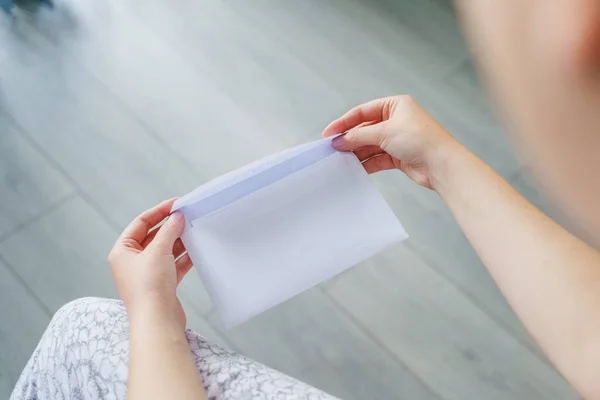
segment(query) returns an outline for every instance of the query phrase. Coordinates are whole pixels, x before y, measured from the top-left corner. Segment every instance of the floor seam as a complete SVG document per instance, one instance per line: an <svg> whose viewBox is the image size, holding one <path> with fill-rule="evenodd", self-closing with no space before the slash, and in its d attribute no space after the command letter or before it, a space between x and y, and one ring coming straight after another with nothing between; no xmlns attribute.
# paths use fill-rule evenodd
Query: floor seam
<svg viewBox="0 0 600 400"><path fill-rule="evenodd" d="M99 85L112 97L118 101L119 105L127 114L130 117L143 128L144 132L162 148L167 150L173 158L179 162L185 168L191 171L194 175L200 179L206 179L207 177L203 176L201 172L183 156L178 152L141 117L132 108L123 98L112 90L110 86L101 79L92 71L88 68L75 56L68 54L67 57L71 58L76 64L88 77ZM26 22L36 33L40 37L51 45L56 49L57 45L55 41L44 36L44 34L33 24Z"/></svg>
<svg viewBox="0 0 600 400"><path fill-rule="evenodd" d="M18 121L8 110L4 110L6 116L10 118L19 133L32 147L42 155L45 160L49 163L51 167L58 171L73 187L76 193L100 215L111 228L118 232L122 230L121 226L107 214L79 184L68 172L65 168L64 168L48 153L44 147L40 145L37 141Z"/></svg>
<svg viewBox="0 0 600 400"><path fill-rule="evenodd" d="M387 346L357 318L341 303L325 289L321 288L321 292L331 301L336 309L343 315L351 321L354 326L370 340L381 350L387 355L394 360L396 364L397 364L408 372L432 394L438 399L442 399L441 395L431 387L432 386L419 375L407 364L400 358Z"/></svg>
<svg viewBox="0 0 600 400"><path fill-rule="evenodd" d="M542 362L545 366L551 366L547 360L541 355L539 350L534 347L514 332L511 327L493 312L481 304L483 303L468 291L459 283L449 275L444 272L442 268L439 267L437 263L431 260L416 247L407 242L407 246L413 255L422 261L435 273L440 276L451 285L460 293L467 298L470 303L485 314L509 335L515 339L520 344Z"/></svg>
<svg viewBox="0 0 600 400"><path fill-rule="evenodd" d="M23 288L27 293L47 316L52 319L53 313L49 308L42 302L36 294L29 286L25 280L18 274L13 266L0 254L0 262L6 265L7 269L12 276L20 283Z"/></svg>
<svg viewBox="0 0 600 400"><path fill-rule="evenodd" d="M460 61L453 67L447 70L449 71L441 77L441 82L445 82L452 78L464 68L466 68L472 61L472 55L468 54L464 59Z"/></svg>
<svg viewBox="0 0 600 400"><path fill-rule="evenodd" d="M76 198L78 195L77 191L76 191L64 196L55 202L44 208L40 211L25 220L6 232L0 235L0 243L5 241L14 235L28 227L32 224L38 221L54 211L61 206L72 199Z"/></svg>

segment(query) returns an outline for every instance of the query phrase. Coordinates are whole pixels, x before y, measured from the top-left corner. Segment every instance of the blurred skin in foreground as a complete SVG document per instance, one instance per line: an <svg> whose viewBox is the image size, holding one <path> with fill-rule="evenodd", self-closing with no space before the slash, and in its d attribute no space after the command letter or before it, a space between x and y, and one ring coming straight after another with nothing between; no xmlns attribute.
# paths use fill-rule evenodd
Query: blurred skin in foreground
<svg viewBox="0 0 600 400"><path fill-rule="evenodd" d="M534 0L526 1L458 0L456 5L467 37L470 41L482 79L497 106L498 113L507 125L517 149L528 166L532 167L540 185L550 193L550 197L575 227L596 245L600 244L600 180L597 174L600 169L600 21L600 2L596 0Z"/></svg>
<svg viewBox="0 0 600 400"><path fill-rule="evenodd" d="M347 132L334 140L334 146L343 151L353 151L369 173L398 168L418 184L436 191L447 205L507 299L526 327L558 369L584 398L600 398L600 318L600 253L592 246L570 233L533 206L488 166L456 141L440 124L407 95L371 101L352 110L326 127L323 136ZM587 236L593 243L600 243L600 167L600 4L598 0L539 0L523 1L461 0L457 5L467 36L470 40L483 78L527 165L531 166L556 203ZM184 317L174 288L191 265L177 239L183 227L181 218L173 216L157 234L149 229L168 214L172 200L141 215L120 238L109 257L114 276L130 317L131 353L129 391L130 398L161 398L176 393L178 398L201 398L204 392L183 335Z"/></svg>

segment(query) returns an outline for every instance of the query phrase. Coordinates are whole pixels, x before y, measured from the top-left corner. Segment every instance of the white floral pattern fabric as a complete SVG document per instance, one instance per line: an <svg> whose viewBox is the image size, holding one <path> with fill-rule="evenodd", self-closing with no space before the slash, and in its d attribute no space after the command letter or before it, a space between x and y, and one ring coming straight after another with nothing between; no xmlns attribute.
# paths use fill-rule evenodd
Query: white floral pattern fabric
<svg viewBox="0 0 600 400"><path fill-rule="evenodd" d="M11 396L11 400L84 399L126 399L129 347L128 322L126 311L121 301L108 299L84 298L68 303L56 313L21 375ZM241 355L228 351L208 342L196 332L188 329L186 333L191 352L204 383L209 399L294 399L327 400L335 398L319 390Z"/></svg>

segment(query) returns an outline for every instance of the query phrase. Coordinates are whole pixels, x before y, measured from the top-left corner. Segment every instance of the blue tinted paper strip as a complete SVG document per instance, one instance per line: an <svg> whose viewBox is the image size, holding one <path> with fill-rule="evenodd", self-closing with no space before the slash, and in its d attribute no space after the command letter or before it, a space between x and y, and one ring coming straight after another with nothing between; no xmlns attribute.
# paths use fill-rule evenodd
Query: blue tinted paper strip
<svg viewBox="0 0 600 400"><path fill-rule="evenodd" d="M315 146L271 166L241 181L235 183L227 187L222 190L183 206L178 210L183 213L187 222L191 224L196 220L212 212L220 209L260 189L272 184L321 160L337 152L331 144L331 138L314 143Z"/></svg>

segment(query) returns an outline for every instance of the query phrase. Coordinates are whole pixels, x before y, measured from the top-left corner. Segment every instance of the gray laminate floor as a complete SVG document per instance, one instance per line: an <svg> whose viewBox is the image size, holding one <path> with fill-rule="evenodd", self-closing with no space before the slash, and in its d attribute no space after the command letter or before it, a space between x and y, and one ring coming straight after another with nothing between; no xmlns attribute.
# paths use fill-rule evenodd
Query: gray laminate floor
<svg viewBox="0 0 600 400"><path fill-rule="evenodd" d="M5 399L53 313L65 302L83 296L116 296L105 258L117 234L137 213L168 197L184 194L207 180L262 156L317 137L328 122L352 106L372 98L399 93L411 94L468 146L537 203L541 201L526 179L527 164L516 160L479 87L450 6L442 0L176 0L57 0L57 8L33 14L20 13L14 23L0 17L0 397ZM214 340L345 399L575 399L571 389L544 359L506 304L448 212L436 195L411 183L399 173L382 173L374 178L412 239L227 333L220 326L197 275L191 273L180 289L191 327Z"/></svg>

